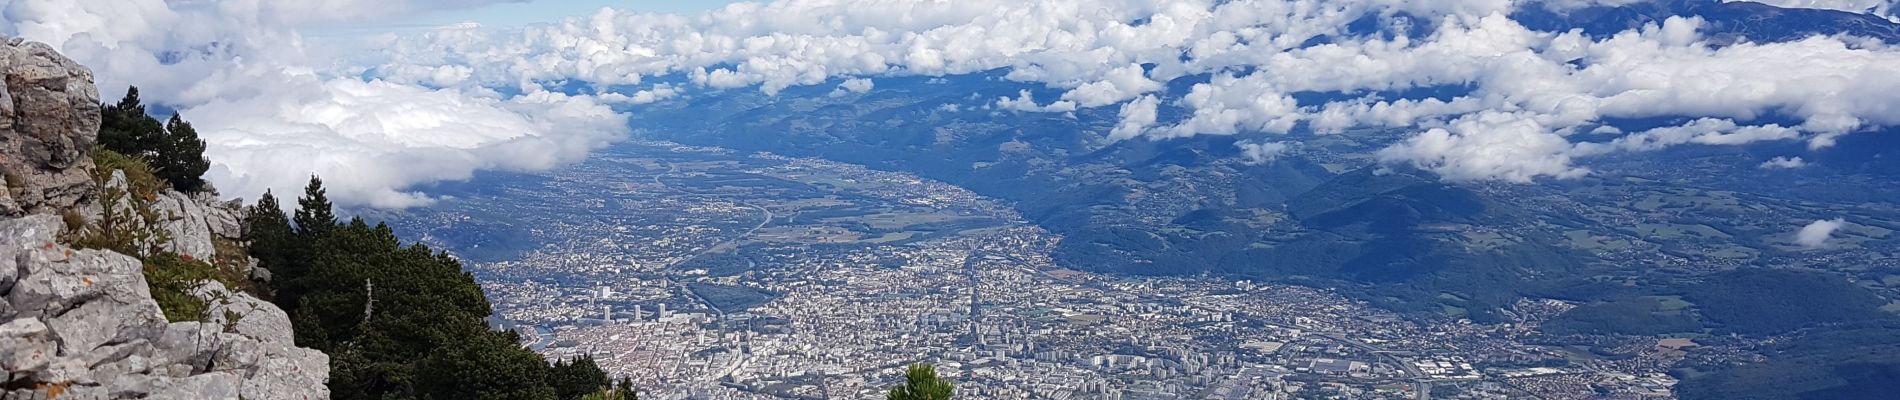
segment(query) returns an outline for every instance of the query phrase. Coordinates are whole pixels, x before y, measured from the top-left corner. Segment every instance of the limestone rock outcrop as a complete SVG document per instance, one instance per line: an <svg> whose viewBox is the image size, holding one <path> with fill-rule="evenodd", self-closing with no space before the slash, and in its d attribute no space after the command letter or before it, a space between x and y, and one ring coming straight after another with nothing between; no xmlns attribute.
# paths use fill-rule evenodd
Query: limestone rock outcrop
<svg viewBox="0 0 1900 400"><path fill-rule="evenodd" d="M173 239L169 245L169 251L203 260L213 260L217 255L217 241L235 242L242 240L241 221L243 210L241 202L220 202L214 197L204 194L187 194L165 189L151 206L162 218L161 226Z"/></svg>
<svg viewBox="0 0 1900 400"><path fill-rule="evenodd" d="M88 221L99 221L103 207L109 207L125 215L133 215L133 211L142 208L150 212L153 218L146 227L147 221L130 221L140 229L152 229L164 233L162 242L149 244L158 250L187 256L197 260L217 260L220 242L230 244L242 241L242 219L245 211L241 201L220 201L213 195L205 193L185 193L162 188L151 201L136 201L124 196L102 198L112 203L84 209ZM123 171L113 171L102 188L125 193L130 191Z"/></svg>
<svg viewBox="0 0 1900 400"><path fill-rule="evenodd" d="M193 292L210 303L205 322L168 322L150 293L138 259L106 251L72 249L56 243L56 235L65 228L55 216L36 215L0 221L0 298L0 361L0 366L10 373L14 390L0 394L0 398L38 398L57 392L62 399L168 398L185 399L327 399L328 357L319 352L294 346L289 318L273 305L240 292L232 292L216 282L206 282Z"/></svg>
<svg viewBox="0 0 1900 400"><path fill-rule="evenodd" d="M217 201L212 195L161 190L156 196L102 202L101 186L127 192L125 174L115 171L107 182L94 182L92 152L100 122L100 106L90 72L43 44L0 38L0 157L0 176L6 190L0 192L0 371L0 399L327 399L328 358L324 353L295 346L290 318L275 305L211 280L186 284L194 287L182 295L176 287L163 293L197 297L205 307L200 321L168 322L147 281L144 263L137 257L103 250L74 249L60 242L63 234L75 234L65 223L97 224L105 210L138 210L141 214L133 227L164 232L160 243L138 243L143 247L200 260L242 265L248 260L218 260L220 247L240 258L241 205Z"/></svg>
<svg viewBox="0 0 1900 400"><path fill-rule="evenodd" d="M4 85L0 87L0 178L5 180L5 190L0 193L0 216L18 216L30 213L69 209L87 200L91 194L93 162L88 154L95 143L101 116L99 100L90 70L57 53L51 46L13 38L0 38L0 76L4 76Z"/></svg>

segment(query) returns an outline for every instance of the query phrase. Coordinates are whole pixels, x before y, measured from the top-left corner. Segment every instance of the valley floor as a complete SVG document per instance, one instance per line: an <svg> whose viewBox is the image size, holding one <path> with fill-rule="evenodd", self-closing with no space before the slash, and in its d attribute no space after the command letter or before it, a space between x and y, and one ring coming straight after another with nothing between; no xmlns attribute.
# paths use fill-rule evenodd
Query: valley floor
<svg viewBox="0 0 1900 400"><path fill-rule="evenodd" d="M1642 337L1552 336L1534 333L1538 323L1575 306L1552 300L1519 302L1507 323L1491 325L1449 320L1418 323L1321 289L1210 277L1141 277L1094 274L1055 266L1048 257L1057 238L995 202L948 184L840 163L651 142L621 144L577 165L538 175L499 175L434 190L448 199L436 206L391 217L400 232L466 256L504 322L551 359L591 353L611 374L630 377L657 398L877 398L911 363L929 362L958 383L958 395L974 398L1120 399L1425 398L1668 398L1675 380L1665 374L1695 342Z"/></svg>

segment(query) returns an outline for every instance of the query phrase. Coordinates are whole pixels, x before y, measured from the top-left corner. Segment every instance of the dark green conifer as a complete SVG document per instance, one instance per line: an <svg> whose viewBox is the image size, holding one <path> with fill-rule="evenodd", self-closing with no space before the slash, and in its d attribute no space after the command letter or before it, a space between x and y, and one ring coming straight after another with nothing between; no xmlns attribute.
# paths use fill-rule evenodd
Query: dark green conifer
<svg viewBox="0 0 1900 400"><path fill-rule="evenodd" d="M892 389L887 396L887 400L947 400L951 398L953 391L953 383L948 380L939 378L933 366L929 364L914 364L909 367L906 374L906 383Z"/></svg>
<svg viewBox="0 0 1900 400"><path fill-rule="evenodd" d="M210 162L204 155L206 145L189 122L184 121L178 114L174 114L166 124L164 134L150 160L154 167L158 176L171 183L174 189L184 192L193 192L202 190L205 186L202 176L209 168Z"/></svg>
<svg viewBox="0 0 1900 400"><path fill-rule="evenodd" d="M299 234L309 238L326 234L338 227L332 203L328 199L321 179L313 175L305 190L304 196L298 199L299 207L293 219Z"/></svg>
<svg viewBox="0 0 1900 400"><path fill-rule="evenodd" d="M198 135L193 126L175 114L164 124L147 114L147 107L141 103L138 89L132 86L117 104L101 105L101 122L96 143L104 149L143 160L150 166L156 176L166 181L176 190L190 192L203 190L206 186L202 177L211 164L204 154L207 145Z"/></svg>
<svg viewBox="0 0 1900 400"><path fill-rule="evenodd" d="M110 150L133 157L146 158L157 150L164 134L164 126L155 119L146 114L146 107L142 104L137 87L129 87L127 94L115 105L101 105L101 123L98 139L98 144Z"/></svg>
<svg viewBox="0 0 1900 400"><path fill-rule="evenodd" d="M591 357L584 356L550 365L540 355L520 345L520 336L511 331L492 331L484 319L493 312L481 288L456 258L420 244L404 245L388 225L355 218L339 225L320 178L313 177L290 220L276 210L278 199L268 193L250 210L246 228L261 264L276 264L288 279L273 279L278 301L290 313L297 344L332 354L329 387L335 399L522 399L539 400L597 398L616 400L634 399L630 381L617 387Z"/></svg>
<svg viewBox="0 0 1900 400"><path fill-rule="evenodd" d="M254 205L247 209L243 226L243 235L250 244L251 255L259 260L259 264L278 273L288 272L274 270L286 264L290 256L289 251L294 234L289 221L277 199L271 191L267 190Z"/></svg>
<svg viewBox="0 0 1900 400"><path fill-rule="evenodd" d="M586 395L600 391L607 388L611 388L612 382L605 372L601 370L591 356L584 355L567 362L557 362L551 369L551 383L555 388L558 398L562 400L576 400Z"/></svg>

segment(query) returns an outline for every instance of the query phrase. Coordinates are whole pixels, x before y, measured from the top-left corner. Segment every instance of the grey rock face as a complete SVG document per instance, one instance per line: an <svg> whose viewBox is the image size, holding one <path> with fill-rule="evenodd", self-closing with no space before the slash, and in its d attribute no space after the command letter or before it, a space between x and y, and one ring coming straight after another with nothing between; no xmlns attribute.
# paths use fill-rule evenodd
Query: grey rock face
<svg viewBox="0 0 1900 400"><path fill-rule="evenodd" d="M196 324L196 331L191 333L216 346L210 353L210 368L206 372L228 372L239 378L238 393L245 399L308 398L327 398L328 356L320 352L294 346L291 322L287 314L276 306L243 293L231 292L218 282L208 282L195 293L202 298L216 299L208 311L208 321Z"/></svg>
<svg viewBox="0 0 1900 400"><path fill-rule="evenodd" d="M6 189L0 192L0 362L9 384L0 391L0 399L327 399L328 357L317 351L295 347L289 317L272 304L208 281L191 293L207 303L204 321L169 322L152 295L140 259L108 251L72 249L56 241L66 228L62 219L51 214L74 213L96 222L108 207L116 211L142 206L160 215L156 222L141 218L140 225L168 232L169 242L142 244L209 262L216 259L218 240L237 240L240 234L239 205L167 190L151 202L123 200L115 204L98 204L90 153L100 121L100 108L90 72L41 44L0 38L0 175ZM125 175L115 172L105 187L127 188Z"/></svg>
<svg viewBox="0 0 1900 400"><path fill-rule="evenodd" d="M206 282L191 293L209 303L204 322L168 322L151 296L139 259L106 251L72 249L56 243L56 235L65 228L57 217L40 214L0 221L0 299L0 320L0 363L15 379L33 383L35 388L0 393L0 398L47 398L57 389L63 399L157 398L166 399L327 399L328 357L317 351L295 347L288 315L271 304L213 282Z"/></svg>
<svg viewBox="0 0 1900 400"><path fill-rule="evenodd" d="M169 234L171 241L163 246L166 250L200 260L212 260L217 256L215 240L241 241L241 230L240 219L243 211L238 203L220 203L207 195L191 195L167 189L161 192L151 207L160 217L160 228Z"/></svg>
<svg viewBox="0 0 1900 400"><path fill-rule="evenodd" d="M122 196L115 199L108 195L101 195L101 200L113 203L87 208L82 213L88 221L99 221L104 210L108 208L121 215L134 215L141 206L151 211L157 218L151 222L151 228L164 233L165 243L141 243L141 248L148 247L190 257L195 260L216 261L218 241L237 243L243 241L241 220L244 211L241 201L220 202L211 194L189 194L163 188L151 202L134 202L130 197ZM105 190L126 193L130 191L124 172L115 170L101 187ZM143 229L147 221L132 221Z"/></svg>
<svg viewBox="0 0 1900 400"><path fill-rule="evenodd" d="M93 166L89 152L95 141L100 120L100 105L90 70L59 54L48 45L12 38L0 39L0 75L4 75L4 86L0 86L0 177L4 177L6 189L0 199L0 215L11 216L69 209L91 197L91 173Z"/></svg>
<svg viewBox="0 0 1900 400"><path fill-rule="evenodd" d="M135 202L128 196L113 197L109 195L101 195L101 200L113 203L85 208L81 214L89 221L99 221L107 208L122 215L134 215L141 206L153 213L157 218L151 222L152 228L164 233L165 243L142 243L141 248L148 246L164 251L191 257L196 260L214 261L217 256L217 243L222 240L233 244L242 241L242 225L243 207L241 201L220 202L211 194L189 194L163 188L151 202ZM130 189L123 171L115 170L101 187L105 190L129 193ZM132 221L144 229L146 221Z"/></svg>

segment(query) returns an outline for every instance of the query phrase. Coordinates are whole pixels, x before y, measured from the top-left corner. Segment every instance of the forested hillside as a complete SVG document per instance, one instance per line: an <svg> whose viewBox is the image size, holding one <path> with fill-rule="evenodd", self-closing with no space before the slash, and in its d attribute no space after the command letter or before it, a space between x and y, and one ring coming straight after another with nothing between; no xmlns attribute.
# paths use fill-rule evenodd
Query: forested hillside
<svg viewBox="0 0 1900 400"><path fill-rule="evenodd" d="M274 194L266 192L251 208L244 224L252 255L273 273L274 301L291 314L298 343L332 355L330 388L335 399L419 398L424 399L578 399L585 395L633 394L626 384L615 386L593 361L585 358L551 365L537 354L521 346L515 332L492 330L484 320L492 311L480 287L455 258L420 244L404 245L385 224L370 225L359 218L340 223L319 179L313 177L295 208L294 217L287 218Z"/></svg>

